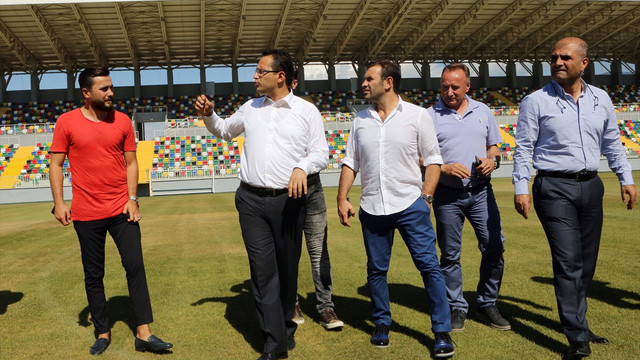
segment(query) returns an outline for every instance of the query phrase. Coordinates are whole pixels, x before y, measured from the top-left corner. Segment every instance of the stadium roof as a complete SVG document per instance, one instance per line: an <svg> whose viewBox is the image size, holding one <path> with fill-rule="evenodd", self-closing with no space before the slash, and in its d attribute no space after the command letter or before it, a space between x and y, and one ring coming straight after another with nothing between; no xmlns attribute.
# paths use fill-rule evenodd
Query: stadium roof
<svg viewBox="0 0 640 360"><path fill-rule="evenodd" d="M38 73L49 70L75 70L96 64L130 68L227 65L255 63L265 48L285 48L305 62L362 62L383 57L416 62L451 61L513 60L527 62L547 59L552 43L564 36L579 36L589 42L591 59L620 60L640 65L640 1L519 0L259 0L116 1L0 0L0 67L4 73L23 72Z"/></svg>

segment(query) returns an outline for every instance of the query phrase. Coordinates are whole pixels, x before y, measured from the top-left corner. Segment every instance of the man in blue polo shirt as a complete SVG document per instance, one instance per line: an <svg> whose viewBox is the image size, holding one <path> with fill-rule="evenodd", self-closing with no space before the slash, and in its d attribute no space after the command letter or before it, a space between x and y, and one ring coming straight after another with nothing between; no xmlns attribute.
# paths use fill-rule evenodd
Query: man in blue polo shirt
<svg viewBox="0 0 640 360"><path fill-rule="evenodd" d="M455 63L445 67L441 77L441 97L437 104L427 110L434 121L443 162L439 183L434 195L433 204L436 221L437 239L441 252L440 262L446 281L448 298L451 310L452 331L463 331L469 307L463 295L463 279L460 258L462 242L462 229L466 217L474 228L482 256L477 293L478 317L497 330L511 330L510 323L502 317L496 305L504 268L504 239L500 217L490 181L491 172L499 166L500 153L496 144L503 141L497 125L490 109L484 104L474 100L466 95L470 87L470 74L467 65Z"/></svg>

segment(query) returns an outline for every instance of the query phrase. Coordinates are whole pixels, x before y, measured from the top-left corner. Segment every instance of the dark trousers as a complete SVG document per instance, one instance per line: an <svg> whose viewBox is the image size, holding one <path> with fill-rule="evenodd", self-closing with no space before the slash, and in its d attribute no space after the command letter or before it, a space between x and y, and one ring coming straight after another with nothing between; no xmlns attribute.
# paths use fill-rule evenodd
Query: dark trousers
<svg viewBox="0 0 640 360"><path fill-rule="evenodd" d="M136 326L151 323L153 319L142 254L140 229L138 223L131 223L127 221L128 215L120 214L110 218L91 221L74 221L73 224L80 242L81 254L85 277L85 287L90 311L96 334L106 333L110 331L107 314L106 300L103 281L104 275L106 233L108 232L114 240L120 254L122 264L126 273L128 287L136 321Z"/></svg>
<svg viewBox="0 0 640 360"><path fill-rule="evenodd" d="M554 285L562 328L569 341L589 341L589 327L586 319L587 303L587 290L595 272L603 220L602 199L604 191L603 183L597 176L589 180L580 182L573 179L567 179L544 176L536 176L533 186L534 206L546 234L550 246L553 264Z"/></svg>
<svg viewBox="0 0 640 360"><path fill-rule="evenodd" d="M263 352L283 352L287 350L288 341L294 337L297 325L292 319L296 299L298 267L301 252L302 234L305 212L305 197L294 199L285 194L274 196L259 196L241 187L236 192L235 202L239 215L241 230L249 260L252 284L259 325L266 339Z"/></svg>

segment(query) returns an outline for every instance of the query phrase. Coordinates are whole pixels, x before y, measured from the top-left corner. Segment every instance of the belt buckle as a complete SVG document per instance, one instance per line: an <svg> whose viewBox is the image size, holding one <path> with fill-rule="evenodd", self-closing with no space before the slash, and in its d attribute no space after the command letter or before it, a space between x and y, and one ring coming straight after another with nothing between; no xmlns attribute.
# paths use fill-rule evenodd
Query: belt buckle
<svg viewBox="0 0 640 360"><path fill-rule="evenodd" d="M273 197L277 196L276 195L276 191L278 191L274 188L275 189L267 189L270 190L271 194L270 196Z"/></svg>
<svg viewBox="0 0 640 360"><path fill-rule="evenodd" d="M582 170L576 173L575 181L581 182L587 180L587 177L589 172L585 169Z"/></svg>

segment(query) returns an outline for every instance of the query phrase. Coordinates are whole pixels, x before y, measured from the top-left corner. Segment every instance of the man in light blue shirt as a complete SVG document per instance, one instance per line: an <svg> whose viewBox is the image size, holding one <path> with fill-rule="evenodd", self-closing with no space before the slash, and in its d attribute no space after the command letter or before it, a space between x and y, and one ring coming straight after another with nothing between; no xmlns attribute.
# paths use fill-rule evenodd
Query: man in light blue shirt
<svg viewBox="0 0 640 360"><path fill-rule="evenodd" d="M553 263L554 285L562 327L570 345L563 359L580 359L591 354L589 342L608 344L608 340L591 332L586 319L587 291L595 271L603 219L602 200L605 186L597 175L600 153L607 157L609 166L617 176L621 185L621 197L631 211L637 198L629 163L620 140L614 108L606 92L585 83L580 76L588 64L587 45L582 39L571 37L559 40L555 45L551 55L552 82L524 99L520 107L514 156L513 182L515 186L514 204L517 211L527 220L532 200L527 190L530 178L529 161L533 156L533 167L538 170L533 185L533 203L550 245Z"/></svg>
<svg viewBox="0 0 640 360"><path fill-rule="evenodd" d="M470 88L470 73L466 64L454 63L444 67L441 78L441 96L437 104L427 110L434 121L443 162L439 184L435 191L433 204L436 221L437 240L441 251L440 263L447 283L447 294L451 311L451 325L453 331L464 331L469 306L463 295L463 277L460 259L462 244L462 231L466 217L474 229L482 255L477 292L478 317L493 328L500 330L511 330L511 325L500 313L496 305L502 280L504 265L504 239L499 211L490 181L491 172L499 166L500 151L497 146L502 140L496 121L491 111L486 105L472 99L466 95Z"/></svg>

